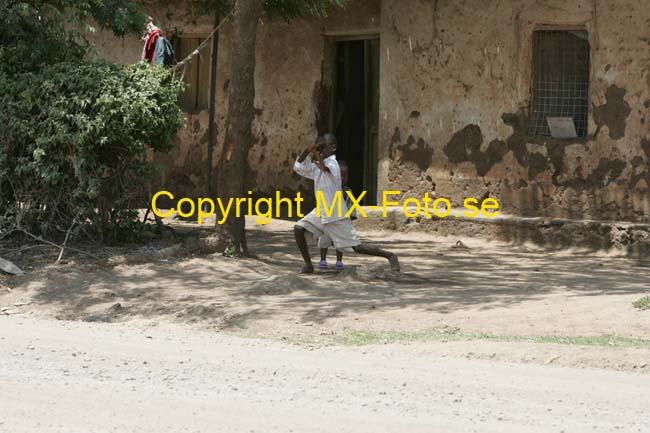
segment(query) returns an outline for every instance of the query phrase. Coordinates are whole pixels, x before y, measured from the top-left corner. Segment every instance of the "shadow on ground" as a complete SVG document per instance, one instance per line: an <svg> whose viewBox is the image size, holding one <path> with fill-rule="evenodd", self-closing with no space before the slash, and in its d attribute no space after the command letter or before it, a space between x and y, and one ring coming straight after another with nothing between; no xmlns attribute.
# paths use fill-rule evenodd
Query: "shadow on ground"
<svg viewBox="0 0 650 433"><path fill-rule="evenodd" d="M33 304L61 318L97 321L111 321L134 317L207 323L226 330L247 329L264 329L275 321L283 326L319 324L338 319L347 322L357 320L372 325L382 321L402 321L409 326L438 326L445 318L484 317L488 320L497 320L504 308L518 309L531 320L543 320L552 311L539 308L560 295L565 305L574 305L577 313L590 307L583 301L572 301L579 298L641 295L647 292L650 273L647 263L623 258L565 252L549 252L524 246L465 240L469 248L454 248L455 240L421 235L370 233L368 239L400 255L403 273L391 272L384 259L356 255L351 252L345 256L347 268L341 272L330 270L307 276L296 274L301 264L293 242L289 223L282 223L249 230L249 241L257 258L233 259L216 255L161 259L149 263L113 266L89 262L47 267L11 281L14 297L29 295ZM532 313L523 306L536 305Z"/></svg>

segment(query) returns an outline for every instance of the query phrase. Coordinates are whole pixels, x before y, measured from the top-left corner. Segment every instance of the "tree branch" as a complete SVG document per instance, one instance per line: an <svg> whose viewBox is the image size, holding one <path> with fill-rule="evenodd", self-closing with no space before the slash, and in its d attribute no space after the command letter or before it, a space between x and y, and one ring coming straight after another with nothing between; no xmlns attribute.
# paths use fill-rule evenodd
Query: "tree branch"
<svg viewBox="0 0 650 433"><path fill-rule="evenodd" d="M55 264L59 264L63 256L65 248L69 238L71 232L76 222L76 218L73 218L73 220L67 232L63 243L60 249L60 252Z"/></svg>
<svg viewBox="0 0 650 433"><path fill-rule="evenodd" d="M215 34L221 27L234 13L237 2L234 3L230 11L213 30L207 38L201 42L201 43L196 49L185 58L179 62L171 68L174 73L183 66L195 56L199 54L201 50L207 46L208 42L212 39Z"/></svg>
<svg viewBox="0 0 650 433"><path fill-rule="evenodd" d="M19 231L36 240L43 243L62 249L65 247L44 239L33 234L23 229L19 229ZM74 251L99 260L99 257L85 251L70 247L67 247L69 250Z"/></svg>

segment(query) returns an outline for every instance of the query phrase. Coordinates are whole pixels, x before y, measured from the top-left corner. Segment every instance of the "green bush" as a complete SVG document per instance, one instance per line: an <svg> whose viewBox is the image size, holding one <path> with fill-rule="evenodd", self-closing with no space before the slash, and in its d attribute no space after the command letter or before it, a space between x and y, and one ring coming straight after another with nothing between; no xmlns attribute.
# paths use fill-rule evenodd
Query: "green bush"
<svg viewBox="0 0 650 433"><path fill-rule="evenodd" d="M57 236L65 232L74 220L90 228L87 232L104 241L112 240L126 227L132 228L136 209L147 205L147 183L153 167L147 160L148 153L168 151L177 132L185 121L176 102L183 83L171 76L168 70L142 63L124 66L86 59L87 45L80 33L65 28L62 14L50 4L77 6L81 16L93 9L101 22L108 22L115 9L108 6L122 5L122 12L133 10L127 1L63 1L26 3L11 1L0 6L0 16L7 25L0 30L0 229L15 225L42 236ZM138 17L126 18L119 14L115 28L125 31Z"/></svg>
<svg viewBox="0 0 650 433"><path fill-rule="evenodd" d="M633 306L639 310L650 310L650 296L646 296L641 298L633 303Z"/></svg>
<svg viewBox="0 0 650 433"><path fill-rule="evenodd" d="M152 167L146 160L148 150L165 151L170 148L176 132L182 126L183 118L177 106L177 94L181 85L170 77L165 69L141 64L125 67L96 62L65 62L43 68L37 73L22 73L13 76L0 72L0 122L4 127L0 133L0 171L3 175L0 190L3 208L10 210L17 223L46 235L66 227L73 220L92 223L100 234L108 234L113 228L133 219L133 208L146 206L145 186Z"/></svg>

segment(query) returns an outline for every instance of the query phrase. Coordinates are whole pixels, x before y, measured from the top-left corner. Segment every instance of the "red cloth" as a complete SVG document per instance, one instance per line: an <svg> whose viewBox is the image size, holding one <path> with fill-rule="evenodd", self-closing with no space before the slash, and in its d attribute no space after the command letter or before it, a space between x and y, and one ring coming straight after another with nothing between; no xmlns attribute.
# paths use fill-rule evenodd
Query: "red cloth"
<svg viewBox="0 0 650 433"><path fill-rule="evenodd" d="M149 63L153 63L154 61L156 42L161 33L160 29L153 29L147 36L145 42L144 53L144 57Z"/></svg>

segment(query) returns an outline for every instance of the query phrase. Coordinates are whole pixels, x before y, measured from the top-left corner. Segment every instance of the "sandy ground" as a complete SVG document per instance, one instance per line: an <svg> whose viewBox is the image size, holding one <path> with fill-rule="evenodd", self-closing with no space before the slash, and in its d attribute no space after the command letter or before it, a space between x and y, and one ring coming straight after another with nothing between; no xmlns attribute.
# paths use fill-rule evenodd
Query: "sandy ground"
<svg viewBox="0 0 650 433"><path fill-rule="evenodd" d="M150 326L137 321L113 324L68 322L9 316L0 318L0 432L12 433L33 432L99 433L106 432L314 432L503 432L650 432L650 416L647 405L650 395L650 376L631 373L440 357L436 347L387 345L367 348L330 347L313 350L266 340L246 339L175 325Z"/></svg>
<svg viewBox="0 0 650 433"><path fill-rule="evenodd" d="M340 273L328 271L305 277L296 273L301 263L292 239L291 222L275 221L267 226L251 225L249 241L257 258L238 260L217 255L170 257L149 254L156 246L122 252L101 263L76 257L62 265L32 266L26 276L0 279L0 306L5 314L101 322L115 322L138 319L156 323L180 322L237 335L305 341L313 347L352 331L414 331L453 326L463 330L515 336L590 336L613 335L642 338L650 337L650 311L637 311L631 303L650 292L650 264L646 261L579 251L547 251L527 245L514 245L471 239L434 237L427 234L384 233L376 232L363 233L364 238L397 252L401 259L403 273L392 273L383 259L346 254L347 269ZM650 373L650 350L564 346L552 344L505 343L471 341L436 344L441 355L628 370ZM461 239L469 248L452 248Z"/></svg>

